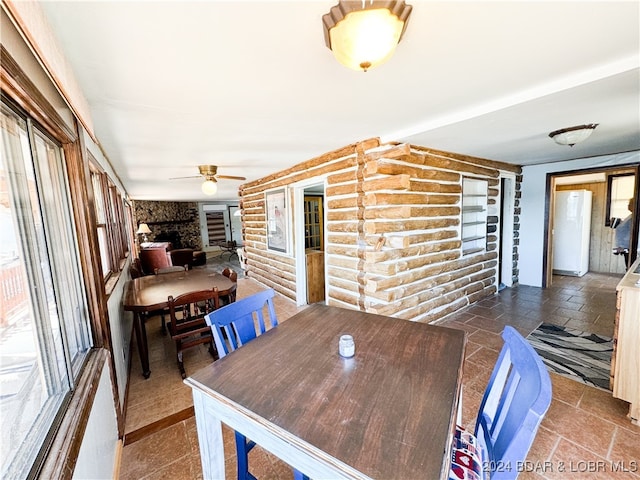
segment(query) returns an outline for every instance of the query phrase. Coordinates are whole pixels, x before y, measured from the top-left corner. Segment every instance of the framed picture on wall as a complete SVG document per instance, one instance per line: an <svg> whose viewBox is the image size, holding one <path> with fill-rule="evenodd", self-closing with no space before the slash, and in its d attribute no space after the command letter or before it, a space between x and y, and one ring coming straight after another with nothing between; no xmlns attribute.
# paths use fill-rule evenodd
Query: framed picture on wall
<svg viewBox="0 0 640 480"><path fill-rule="evenodd" d="M267 217L267 249L286 253L287 249L288 230L287 215L286 189L280 189L276 190L265 192Z"/></svg>

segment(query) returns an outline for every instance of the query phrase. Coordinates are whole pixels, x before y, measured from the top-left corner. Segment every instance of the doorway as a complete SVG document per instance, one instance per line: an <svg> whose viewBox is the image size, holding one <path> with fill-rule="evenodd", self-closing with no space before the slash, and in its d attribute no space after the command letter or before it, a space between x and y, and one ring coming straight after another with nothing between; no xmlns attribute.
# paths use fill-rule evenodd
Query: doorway
<svg viewBox="0 0 640 480"><path fill-rule="evenodd" d="M227 241L235 241L237 246L242 246L243 244L242 226L241 209L237 206L229 206L229 231L227 235Z"/></svg>
<svg viewBox="0 0 640 480"><path fill-rule="evenodd" d="M499 224L498 275L497 284L498 290L513 286L514 268L514 232L515 198L515 174L503 173L500 179L500 220Z"/></svg>
<svg viewBox="0 0 640 480"><path fill-rule="evenodd" d="M298 185L294 191L295 238L305 239L295 243L297 284L296 289L296 301L298 305L303 305L324 302L326 297L325 265L326 261L324 248L325 242L325 187L324 182L318 184L318 179L314 179L312 183Z"/></svg>
<svg viewBox="0 0 640 480"><path fill-rule="evenodd" d="M553 173L547 174L547 181L545 235L542 288L550 287L553 281L555 224L559 221L556 217L556 193L564 191L590 191L592 195L591 219L589 230L588 267L586 271L614 275L623 275L626 269L624 256L613 254L616 233L610 217L621 216L628 217L632 213L625 208L630 198L634 198L635 212L638 212L638 195L640 179L638 173L639 165L626 166L622 165L615 167ZM631 232L629 246L630 264L635 260L638 243L639 215L634 214L631 219ZM624 182L616 183L615 178L623 178Z"/></svg>

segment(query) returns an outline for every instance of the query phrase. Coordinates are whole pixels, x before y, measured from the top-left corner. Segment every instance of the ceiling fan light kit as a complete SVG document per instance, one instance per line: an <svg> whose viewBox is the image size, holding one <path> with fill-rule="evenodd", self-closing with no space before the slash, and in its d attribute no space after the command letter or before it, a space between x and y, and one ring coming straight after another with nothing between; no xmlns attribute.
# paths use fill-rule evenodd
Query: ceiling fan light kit
<svg viewBox="0 0 640 480"><path fill-rule="evenodd" d="M593 132L598 125L599 124L587 124L560 129L549 133L549 137L553 139L558 145L567 145L572 146L587 139Z"/></svg>
<svg viewBox="0 0 640 480"><path fill-rule="evenodd" d="M216 194L218 189L216 180L215 176L217 173L217 166L211 165L202 165L198 166L200 174L206 179L201 185L201 189L204 194L211 196Z"/></svg>
<svg viewBox="0 0 640 480"><path fill-rule="evenodd" d="M217 184L215 180L215 178L211 179L208 179L203 182L201 186L201 189L204 194L209 195L215 195L217 192Z"/></svg>
<svg viewBox="0 0 640 480"><path fill-rule="evenodd" d="M404 1L387 1L364 0L360 1L341 1L322 17L325 43L340 63L352 69L366 71L383 63L391 57L403 35L413 6L406 5Z"/></svg>
<svg viewBox="0 0 640 480"><path fill-rule="evenodd" d="M218 188L217 183L218 179L242 180L246 180L246 177L239 176L217 175L217 165L198 165L199 172L199 176L177 177L171 179L180 179L199 178L204 177L204 181L201 186L201 189L203 193L210 196L216 194Z"/></svg>

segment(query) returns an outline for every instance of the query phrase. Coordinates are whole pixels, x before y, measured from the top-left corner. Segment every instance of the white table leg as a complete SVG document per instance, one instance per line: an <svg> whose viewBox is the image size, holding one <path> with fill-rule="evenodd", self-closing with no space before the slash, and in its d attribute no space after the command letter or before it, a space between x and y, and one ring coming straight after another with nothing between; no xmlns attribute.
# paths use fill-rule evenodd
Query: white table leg
<svg viewBox="0 0 640 480"><path fill-rule="evenodd" d="M207 480L225 480L225 473L224 452L221 421L215 415L211 408L207 408L206 396L194 388L193 392L195 415L203 474L203 478Z"/></svg>

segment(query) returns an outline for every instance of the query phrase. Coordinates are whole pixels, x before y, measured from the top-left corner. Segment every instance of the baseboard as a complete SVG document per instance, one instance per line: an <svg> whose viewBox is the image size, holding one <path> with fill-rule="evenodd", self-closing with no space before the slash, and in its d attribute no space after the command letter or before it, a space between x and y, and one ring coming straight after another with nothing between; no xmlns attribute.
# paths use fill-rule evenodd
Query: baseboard
<svg viewBox="0 0 640 480"><path fill-rule="evenodd" d="M193 406L187 408L147 425L124 435L124 446L127 446L143 438L194 416L195 414Z"/></svg>

